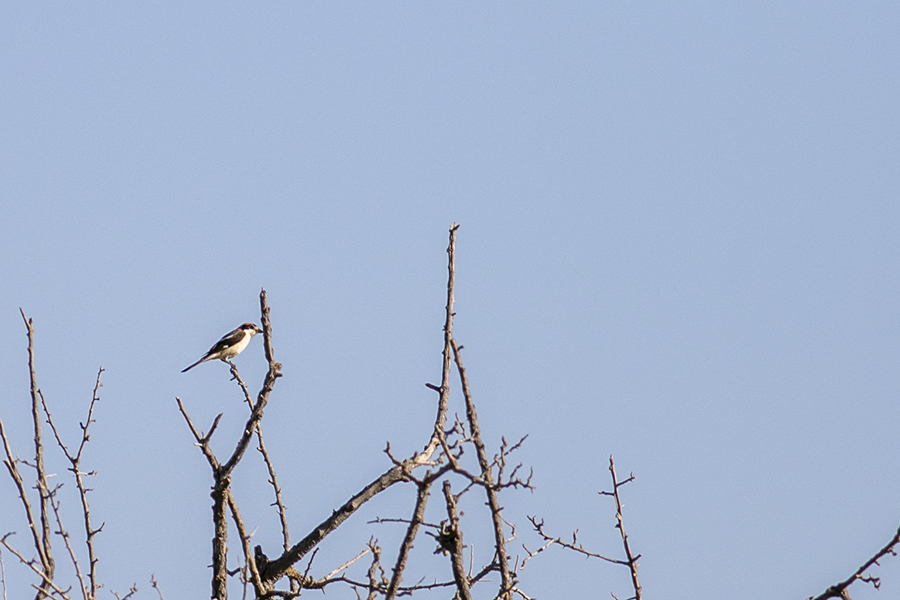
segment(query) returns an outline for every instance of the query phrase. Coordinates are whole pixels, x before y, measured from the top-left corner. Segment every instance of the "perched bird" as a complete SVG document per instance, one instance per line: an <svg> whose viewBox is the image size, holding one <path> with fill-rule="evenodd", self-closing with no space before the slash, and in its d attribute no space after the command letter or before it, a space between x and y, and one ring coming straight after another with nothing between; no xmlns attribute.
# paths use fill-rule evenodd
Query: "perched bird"
<svg viewBox="0 0 900 600"><path fill-rule="evenodd" d="M251 323L245 323L236 329L225 335L214 345L209 350L202 358L182 371L185 372L198 365L209 360L218 359L225 361L236 356L246 348L251 338L262 331L255 324Z"/></svg>

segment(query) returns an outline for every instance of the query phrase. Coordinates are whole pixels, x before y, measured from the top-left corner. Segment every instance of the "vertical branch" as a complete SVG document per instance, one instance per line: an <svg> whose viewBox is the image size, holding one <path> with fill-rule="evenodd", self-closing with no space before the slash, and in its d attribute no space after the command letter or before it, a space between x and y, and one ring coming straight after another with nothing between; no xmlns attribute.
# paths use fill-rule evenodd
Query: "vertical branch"
<svg viewBox="0 0 900 600"><path fill-rule="evenodd" d="M214 483L212 495L213 501L213 517L214 529L212 565L213 570L212 591L212 599L217 600L225 600L227 596L227 522L225 518L225 494L227 490L228 478L220 478L222 471L221 465L209 446L209 441L216 429L222 414L216 417L208 433L204 436L196 429L180 398L176 397L176 401L185 420L199 447L208 461L214 478Z"/></svg>
<svg viewBox="0 0 900 600"><path fill-rule="evenodd" d="M509 569L508 558L505 548L505 538L503 530L503 522L496 488L493 481L493 476L481 435L474 403L471 396L465 370L461 360L460 349L455 340L451 339L452 347L461 382L472 439L476 449L477 460L482 471L481 478L481 484L486 493L494 527L495 543L498 564L501 575L501 585L498 597L507 599L511 597L511 592L514 582Z"/></svg>
<svg viewBox="0 0 900 600"><path fill-rule="evenodd" d="M631 551L628 539L624 527L624 523L621 503L618 491L619 487L633 480L633 475L620 483L617 479L613 458L611 454L609 470L611 474L613 485L613 490L612 494L615 500L616 508L617 527L620 531L627 560L631 575L635 596L635 600L641 600L642 596L642 591L638 577L638 567L637 560L641 555L635 556Z"/></svg>
<svg viewBox="0 0 900 600"><path fill-rule="evenodd" d="M281 524L284 549L286 551L290 549L290 539L287 519L286 514L286 508L283 502L282 491L279 484L275 470L264 443L260 424L258 425L256 432L259 444L258 449L262 455L269 474L269 482L273 487L275 498L275 503Z"/></svg>
<svg viewBox="0 0 900 600"><path fill-rule="evenodd" d="M26 491L24 481L17 467L17 460L13 455L3 423L2 418L0 418L0 438L2 440L6 456L3 462L15 484L24 507L34 546L42 565L44 564L44 551L36 520L29 500Z"/></svg>
<svg viewBox="0 0 900 600"><path fill-rule="evenodd" d="M73 470L75 474L77 487L81 498L86 536L86 541L89 557L89 574L91 598L95 598L98 587L96 576L96 563L98 562L93 545L94 536L102 530L103 524L97 529L92 528L89 508L87 500L87 489L84 485L82 474L79 468L81 456L84 446L89 439L88 428L93 421L92 415L95 404L99 401L98 390L101 385L100 379L104 370L101 366L98 372L91 403L89 408L87 420L82 427L83 431L82 441L73 464Z"/></svg>
<svg viewBox="0 0 900 600"><path fill-rule="evenodd" d="M455 290L455 256L456 236L459 225L453 224L449 231L449 241L447 250L448 256L448 276L446 312L444 330L444 342L441 389L439 405L439 414L435 424L435 433L443 437L449 398L449 382L451 366L451 351L453 319L455 314L453 310L455 300L454 296Z"/></svg>
<svg viewBox="0 0 900 600"><path fill-rule="evenodd" d="M220 479L217 472L216 479L212 494L213 502L213 512L214 536L212 541L213 551L213 562L212 599L217 600L227 600L227 538L226 499L229 494L229 478Z"/></svg>
<svg viewBox="0 0 900 600"><path fill-rule="evenodd" d="M472 600L468 578L466 574L462 552L464 547L462 532L459 526L459 518L456 505L456 500L452 494L450 480L443 480L443 493L445 497L448 519L446 527L441 529L440 536L441 547L450 554L451 565L458 592L459 600Z"/></svg>
<svg viewBox="0 0 900 600"><path fill-rule="evenodd" d="M59 503L55 496L55 492L60 488L57 487L52 493L50 500L58 527L57 533L63 538L64 544L68 553L75 570L76 577L79 583L84 600L93 600L93 596L89 596L84 577L81 571L80 566L70 541L70 536L63 524L59 510Z"/></svg>
<svg viewBox="0 0 900 600"><path fill-rule="evenodd" d="M367 572L368 580L368 592L367 600L376 600L378 595L379 583L377 576L380 572L382 583L385 579L384 571L380 564L380 560L382 549L377 544L377 540L370 540L368 546L372 553L373 557L372 564Z"/></svg>
<svg viewBox="0 0 900 600"><path fill-rule="evenodd" d="M254 555L250 548L250 536L247 532L239 511L236 501L230 490L228 490L226 499L232 514L233 519L240 538L245 559L245 563L255 590L257 596L263 595L263 590Z"/></svg>
<svg viewBox="0 0 900 600"><path fill-rule="evenodd" d="M41 437L39 391L36 382L34 362L33 337L33 321L27 317L20 307L20 313L27 328L29 373L30 377L30 391L32 402L32 413L34 428L35 464L37 475L37 487L39 495L39 502L41 525L41 539L37 549L38 553L46 579L53 580L55 565L51 551L51 545L50 494L43 462L43 446ZM38 589L37 600L49 595L49 588L45 581Z"/></svg>
<svg viewBox="0 0 900 600"><path fill-rule="evenodd" d="M97 375L86 422L80 424L82 431L82 437L76 455L72 455L63 441L53 421L52 417L42 392L38 391L44 412L58 445L72 466L68 469L73 473L81 501L87 548L90 562L88 575L90 583L90 598L95 598L98 587L96 579L96 565L98 561L94 549L93 540L96 534L102 530L102 526L96 529L92 528L87 494L89 490L84 484L84 475L95 475L95 472L85 473L81 471L80 466L82 455L89 438L89 426L94 422L93 415L94 408L99 399L98 391L101 386L101 377L104 370L101 366ZM54 505L58 521L60 516ZM75 561L74 553L70 552L70 556ZM79 566L76 561L75 568L79 572ZM60 521L60 530L62 526Z"/></svg>
<svg viewBox="0 0 900 600"><path fill-rule="evenodd" d="M440 388L430 384L425 385L439 393L438 409L432 436L428 444L421 454L426 461L440 444L446 445L444 430L449 403L450 385L450 376L452 360L452 353L451 346L453 319L455 315L453 308L455 300L454 296L455 280L455 257L456 235L460 225L454 223L449 229L448 258L448 271L447 298L444 329L444 347L442 353L442 375Z"/></svg>
<svg viewBox="0 0 900 600"><path fill-rule="evenodd" d="M385 600L394 600L399 587L409 554L420 525L424 519L424 515L432 481L430 471L422 481L418 483L418 493L415 508L404 539L401 545L396 564L385 596Z"/></svg>

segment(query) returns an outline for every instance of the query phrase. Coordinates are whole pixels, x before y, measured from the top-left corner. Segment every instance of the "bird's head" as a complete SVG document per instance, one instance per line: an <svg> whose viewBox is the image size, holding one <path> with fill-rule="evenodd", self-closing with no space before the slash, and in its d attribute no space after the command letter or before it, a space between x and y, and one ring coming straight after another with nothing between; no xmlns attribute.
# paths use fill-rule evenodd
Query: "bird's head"
<svg viewBox="0 0 900 600"><path fill-rule="evenodd" d="M252 323L246 323L242 325L238 328L251 336L251 337L263 331L256 325Z"/></svg>

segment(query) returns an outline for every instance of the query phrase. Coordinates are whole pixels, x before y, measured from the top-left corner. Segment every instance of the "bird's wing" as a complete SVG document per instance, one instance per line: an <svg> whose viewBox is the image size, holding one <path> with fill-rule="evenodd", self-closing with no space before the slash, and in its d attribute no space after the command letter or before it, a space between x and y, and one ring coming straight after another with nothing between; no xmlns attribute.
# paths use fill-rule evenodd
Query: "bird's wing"
<svg viewBox="0 0 900 600"><path fill-rule="evenodd" d="M244 331L240 329L236 329L222 337L207 353L206 357L223 349L234 345L241 341L245 335Z"/></svg>

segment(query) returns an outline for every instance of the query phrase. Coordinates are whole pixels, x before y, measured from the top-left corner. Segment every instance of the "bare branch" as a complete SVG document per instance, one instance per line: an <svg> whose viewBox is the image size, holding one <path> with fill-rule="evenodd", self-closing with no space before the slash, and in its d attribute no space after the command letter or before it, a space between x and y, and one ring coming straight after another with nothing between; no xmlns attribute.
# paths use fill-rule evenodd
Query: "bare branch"
<svg viewBox="0 0 900 600"><path fill-rule="evenodd" d="M617 527L620 531L627 560L631 575L633 587L635 593L634 600L641 600L642 592L638 576L638 565L637 560L641 555L635 556L631 550L627 535L625 531L622 510L622 505L619 495L619 487L635 479L633 473L627 480L620 482L617 479L613 457L611 454L609 470L611 474L613 485L613 489L612 493L614 497L616 505L616 509Z"/></svg>
<svg viewBox="0 0 900 600"><path fill-rule="evenodd" d="M98 393L101 386L101 377L104 370L101 366L98 372L86 421L80 425L82 435L77 452L72 455L62 440L53 420L43 394L39 392L43 409L49 424L59 446L71 465L69 470L73 473L81 502L85 533L85 539L89 557L89 569L88 576L90 584L89 597L95 599L98 587L96 572L97 559L93 543L95 535L102 530L103 525L96 529L92 528L87 492L91 491L85 486L84 475L94 475L94 472L86 473L81 471L80 464L83 453L87 443L90 439L89 430L91 423L95 422L93 418L93 411L100 398ZM76 572L79 567L76 563Z"/></svg>
<svg viewBox="0 0 900 600"><path fill-rule="evenodd" d="M234 522L240 538L245 559L245 564L250 573L250 580L253 584L257 597L263 593L263 588L253 553L250 546L250 537L247 532L242 519L236 501L229 487L225 492L226 501L231 511Z"/></svg>
<svg viewBox="0 0 900 600"><path fill-rule="evenodd" d="M258 450L261 454L266 465L269 475L269 483L273 486L275 497L275 503L281 524L284 547L285 552L290 549L290 539L285 507L281 490L274 467L265 445L263 436L261 423L257 423L256 430L256 434L258 442ZM229 361L230 368L233 379L238 383L242 390L245 400L252 412L254 406L247 387L241 378L235 365Z"/></svg>
<svg viewBox="0 0 900 600"><path fill-rule="evenodd" d="M0 587L2 587L3 593L3 600L7 600L7 591L5 573L5 565L3 560L2 549L0 549Z"/></svg>
<svg viewBox="0 0 900 600"><path fill-rule="evenodd" d="M460 348L452 337L450 341L461 381L471 436L476 449L476 454L482 471L483 487L486 493L494 527L496 556L501 576L501 584L498 597L509 600L515 581L510 571L505 546L505 536L503 532L503 522L497 492L494 486L491 465L488 461L478 422L474 403L469 388L465 370L460 355Z"/></svg>
<svg viewBox="0 0 900 600"><path fill-rule="evenodd" d="M12 452L3 423L2 418L0 418L0 439L2 439L6 456L4 463L17 488L21 500L24 507L29 528L32 536L32 540L39 557L42 557L42 547L41 539L36 520L30 503L26 491L25 485L17 466L17 460Z"/></svg>
<svg viewBox="0 0 900 600"><path fill-rule="evenodd" d="M442 529L439 536L441 549L445 551L450 555L453 574L460 600L472 600L468 578L465 571L464 561L462 552L464 547L463 542L463 535L459 525L459 518L456 505L456 501L452 493L450 481L444 479L442 489L445 499L448 517L446 527Z"/></svg>
<svg viewBox="0 0 900 600"><path fill-rule="evenodd" d="M596 558L615 564L624 565L629 565L626 561L610 558L600 554L591 552L585 549L577 540L577 529L572 536L572 542L565 542L560 538L549 535L544 531L544 521L532 516L528 517L535 530L546 542L542 547L535 551L530 551L527 547L523 547L529 555L523 562L522 567L524 569L528 561L554 544L582 554L589 557Z"/></svg>
<svg viewBox="0 0 900 600"><path fill-rule="evenodd" d="M386 600L393 600L396 596L413 542L417 534L419 526L424 519L424 514L431 487L432 479L429 472L422 482L418 483L418 493L415 508L405 536L401 545L386 595Z"/></svg>
<svg viewBox="0 0 900 600"><path fill-rule="evenodd" d="M154 590L158 593L159 597L160 600L164 600L163 594L162 593L159 587L158 582L155 577L155 575L151 575L150 583Z"/></svg>
<svg viewBox="0 0 900 600"><path fill-rule="evenodd" d="M0 543L5 547L23 564L27 566L42 579L43 585L38 591L48 597L54 592L64 600L71 600L67 592L58 587L45 573L43 570L36 565L34 560L27 559L13 547L8 543L7 538L10 534L8 534L0 538ZM44 585L48 589L41 591Z"/></svg>
<svg viewBox="0 0 900 600"><path fill-rule="evenodd" d="M45 574L51 581L54 575L55 565L51 551L51 538L49 486L47 482L43 459L43 446L41 437L39 391L36 381L33 343L34 333L32 320L26 317L24 312L20 307L20 313L27 328L29 373L30 377L30 389L32 401L32 415L34 427L35 465L37 476L37 487L39 495L39 501L41 528L41 536L40 541L36 540L36 548ZM37 600L40 600L48 589L46 585L42 585L38 591Z"/></svg>
<svg viewBox="0 0 900 600"><path fill-rule="evenodd" d="M51 504L58 527L57 533L62 537L75 571L76 577L79 583L84 600L92 600L94 596L89 596L84 577L81 571L80 566L69 538L69 534L64 528L59 510L59 503L55 496L55 492L60 488L56 488L51 494Z"/></svg>
<svg viewBox="0 0 900 600"><path fill-rule="evenodd" d="M452 354L452 335L455 271L455 242L458 225L453 224L450 229L448 249L448 272L447 301L445 313L444 342L441 385L438 389L440 394L433 433L427 445L418 455L401 462L395 462L394 466L361 490L299 542L283 553L281 557L270 562L261 574L265 583L269 586L285 575L289 568L319 543L365 503L379 493L398 482L408 480L413 469L428 463L436 449L440 446L444 431L449 400L449 384ZM271 356L268 348L269 330L264 316L264 330L267 346L267 359ZM270 361L270 374L272 370Z"/></svg>
<svg viewBox="0 0 900 600"><path fill-rule="evenodd" d="M380 565L381 548L377 544L376 540L370 540L369 545L373 555L373 561L367 573L368 579L368 592L369 590L368 600L373 600L377 597L379 582L375 577L380 571L380 579L382 584L386 583L386 578L384 569Z"/></svg>
<svg viewBox="0 0 900 600"><path fill-rule="evenodd" d="M851 584L857 581L861 581L871 583L876 589L880 588L880 578L872 576L866 576L865 574L868 569L874 565L877 565L879 560L889 554L896 555L895 547L900 543L900 527L891 540L880 550L863 564L856 572L845 580L830 587L821 594L817 596L808 598L808 600L825 600L831 598L836 598L849 599L849 594L847 590Z"/></svg>

